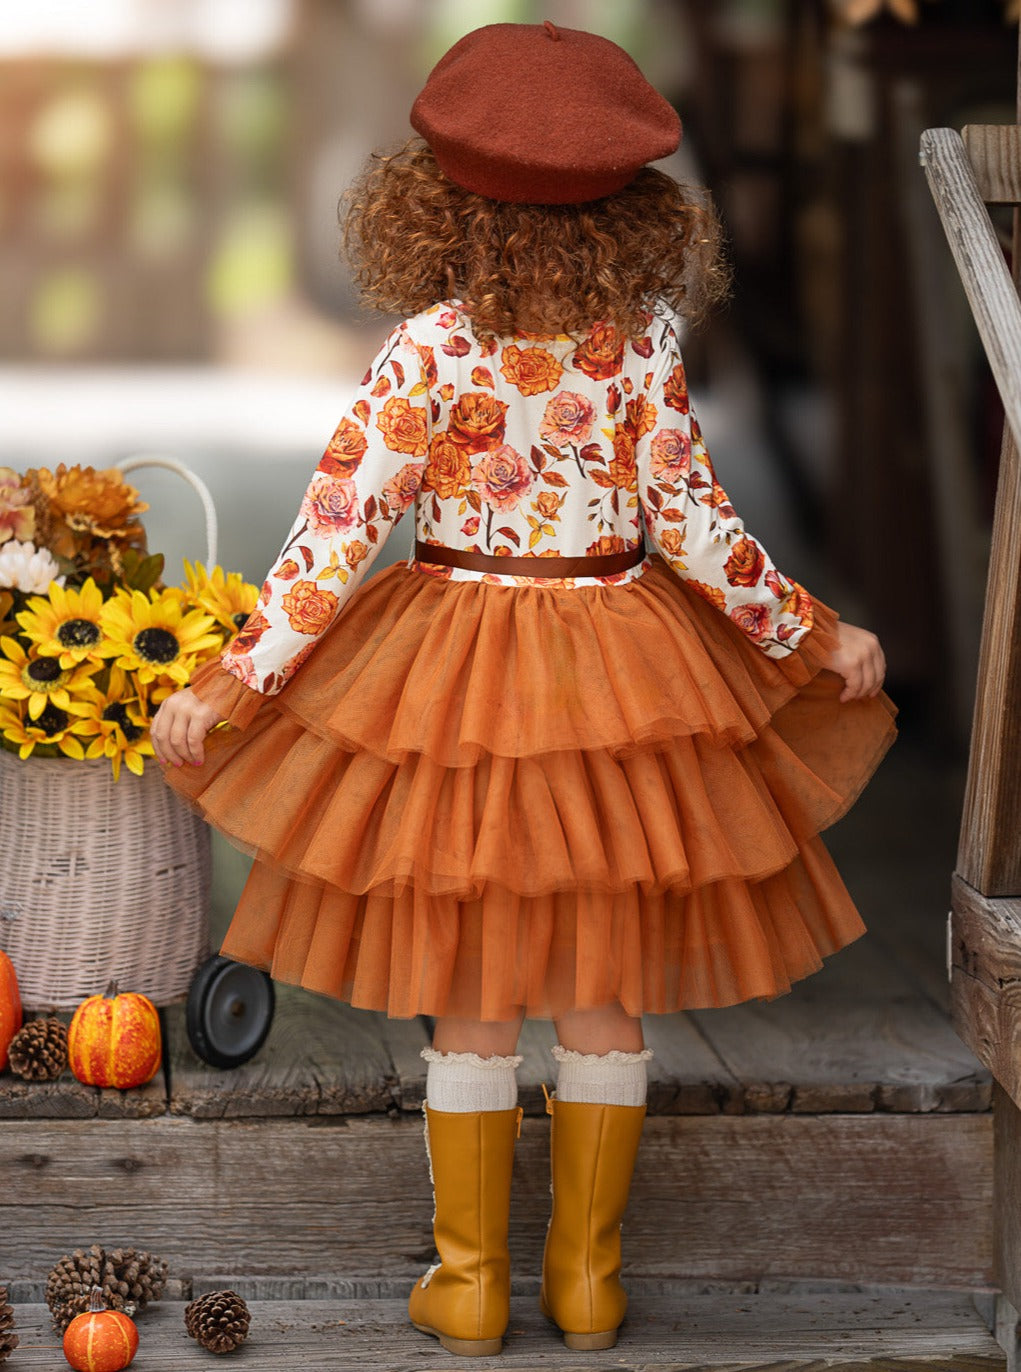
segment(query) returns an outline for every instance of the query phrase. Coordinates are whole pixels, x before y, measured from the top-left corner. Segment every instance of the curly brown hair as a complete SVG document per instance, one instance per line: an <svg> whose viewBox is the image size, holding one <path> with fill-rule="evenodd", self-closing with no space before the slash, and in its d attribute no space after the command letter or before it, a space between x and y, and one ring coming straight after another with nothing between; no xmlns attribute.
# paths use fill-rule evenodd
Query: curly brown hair
<svg viewBox="0 0 1021 1372"><path fill-rule="evenodd" d="M648 310L658 298L694 323L727 294L730 274L722 256L720 224L706 193L680 184L657 169L645 167L625 189L585 204L544 205L497 202L459 187L441 172L429 147L417 137L395 152L374 154L341 201L345 249L366 303L386 313L413 315L444 299L459 299L471 316L476 334L484 338L525 332L543 335L586 333L595 322L611 323L629 337L640 338L648 328Z"/></svg>

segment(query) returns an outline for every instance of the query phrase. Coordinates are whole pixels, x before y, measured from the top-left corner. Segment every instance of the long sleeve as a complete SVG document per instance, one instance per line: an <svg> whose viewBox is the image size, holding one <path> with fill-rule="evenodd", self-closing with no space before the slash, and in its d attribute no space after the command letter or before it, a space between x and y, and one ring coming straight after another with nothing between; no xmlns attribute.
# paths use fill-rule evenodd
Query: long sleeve
<svg viewBox="0 0 1021 1372"><path fill-rule="evenodd" d="M392 528L412 503L421 484L431 432L430 396L423 359L403 324L390 333L339 424L312 477L281 552L267 574L255 609L221 658L222 671L204 670L192 680L193 689L232 722L242 726L252 717L261 697L278 693L312 651L366 575Z"/></svg>
<svg viewBox="0 0 1021 1372"><path fill-rule="evenodd" d="M716 477L700 429L690 405L682 361L674 330L661 320L663 335L659 359L645 394L627 405L635 442L640 498L648 534L672 570L694 590L726 615L767 655L780 659L794 651L813 627L813 600L806 590L779 571L764 548L745 528Z"/></svg>

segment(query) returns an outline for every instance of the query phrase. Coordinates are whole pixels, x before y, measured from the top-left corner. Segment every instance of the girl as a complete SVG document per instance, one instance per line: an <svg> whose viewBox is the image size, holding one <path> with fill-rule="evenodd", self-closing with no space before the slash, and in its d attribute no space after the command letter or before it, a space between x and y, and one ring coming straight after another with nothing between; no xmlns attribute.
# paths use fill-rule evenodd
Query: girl
<svg viewBox="0 0 1021 1372"><path fill-rule="evenodd" d="M739 519L715 477L686 389L675 316L698 314L723 288L713 221L673 180L644 165L678 146L680 122L623 51L604 38L546 25L491 25L462 38L434 68L411 113L420 140L371 163L352 193L346 236L371 302L409 317L391 332L324 453L256 609L225 655L159 710L152 739L172 785L257 858L222 951L291 982L397 1016L435 1016L425 1111L435 1191L438 1262L413 1288L410 1319L456 1354L497 1353L508 1319L507 1221L517 1112L514 1051L525 1014L555 1019L559 1073L552 1113L553 1210L543 1264L542 1307L574 1349L611 1348L624 1314L619 1231L644 1118L646 1073L640 1015L778 996L864 928L817 835L849 806L894 737L880 646L782 574ZM413 505L417 539L412 559L360 585L394 523Z"/></svg>

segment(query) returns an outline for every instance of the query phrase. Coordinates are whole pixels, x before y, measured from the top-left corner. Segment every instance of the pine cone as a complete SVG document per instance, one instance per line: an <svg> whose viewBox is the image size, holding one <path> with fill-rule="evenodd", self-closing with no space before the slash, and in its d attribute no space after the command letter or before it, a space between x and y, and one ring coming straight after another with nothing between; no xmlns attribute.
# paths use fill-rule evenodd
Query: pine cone
<svg viewBox="0 0 1021 1372"><path fill-rule="evenodd" d="M12 1307L8 1302L8 1288L0 1285L0 1364L4 1363L18 1345L19 1339L14 1330L14 1316Z"/></svg>
<svg viewBox="0 0 1021 1372"><path fill-rule="evenodd" d="M185 1321L188 1333L209 1351L219 1354L232 1351L245 1341L249 1330L250 1313L244 1300L235 1292L227 1290L206 1294L192 1301L185 1309Z"/></svg>
<svg viewBox="0 0 1021 1372"><path fill-rule="evenodd" d="M75 1315L88 1310L92 1286L100 1286L109 1308L133 1316L150 1301L158 1300L162 1296L167 1276L167 1263L144 1251L127 1248L107 1251L95 1243L86 1253L80 1250L62 1258L49 1274L45 1297L57 1331L62 1332Z"/></svg>
<svg viewBox="0 0 1021 1372"><path fill-rule="evenodd" d="M29 1081L43 1081L57 1079L65 1069L68 1059L67 1041L68 1037L66 1026L56 1018L30 1020L12 1039L9 1046L9 1059L11 1070L17 1075Z"/></svg>

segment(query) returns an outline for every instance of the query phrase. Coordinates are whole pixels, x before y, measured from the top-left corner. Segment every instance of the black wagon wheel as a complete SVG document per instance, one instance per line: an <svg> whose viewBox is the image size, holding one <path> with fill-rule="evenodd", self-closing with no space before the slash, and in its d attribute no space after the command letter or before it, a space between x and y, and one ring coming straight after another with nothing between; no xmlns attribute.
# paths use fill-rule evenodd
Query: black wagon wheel
<svg viewBox="0 0 1021 1372"><path fill-rule="evenodd" d="M265 1041L272 1023L275 1005L275 994L272 979L263 971L215 954L202 964L191 983L186 1006L186 1030L192 1048L199 1057L210 1065L221 1068L237 1067L252 1058Z"/></svg>

